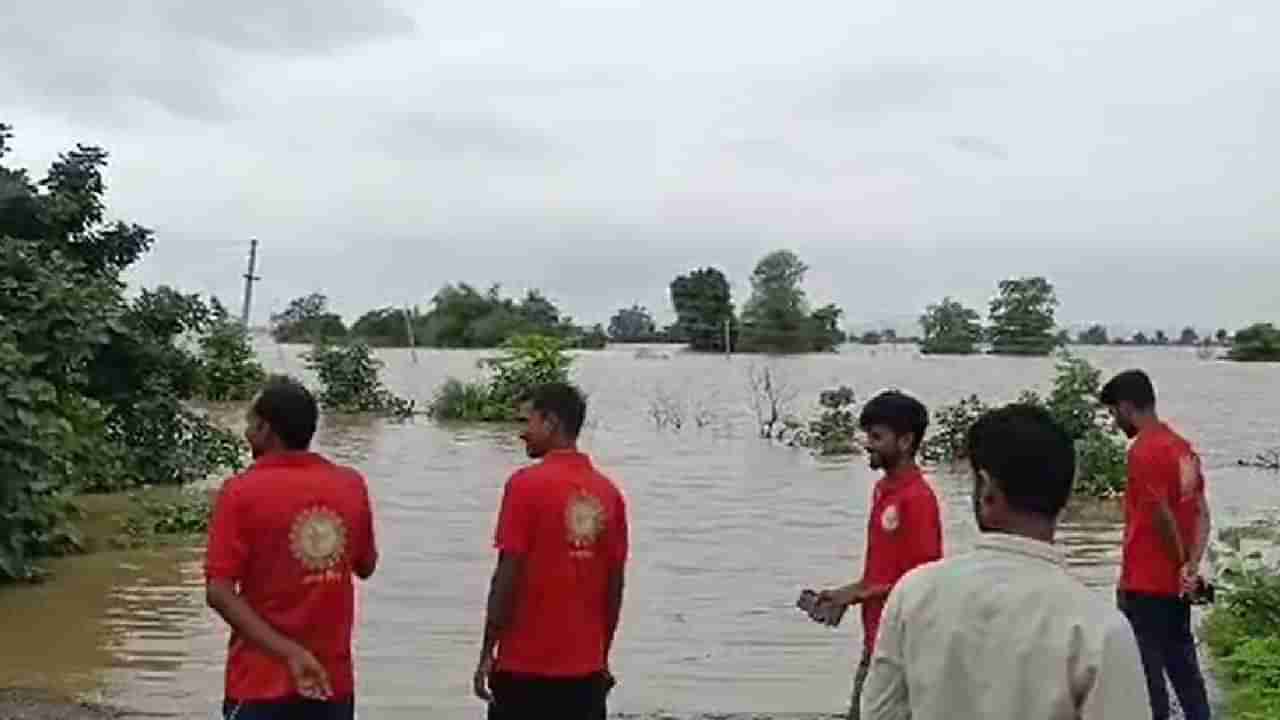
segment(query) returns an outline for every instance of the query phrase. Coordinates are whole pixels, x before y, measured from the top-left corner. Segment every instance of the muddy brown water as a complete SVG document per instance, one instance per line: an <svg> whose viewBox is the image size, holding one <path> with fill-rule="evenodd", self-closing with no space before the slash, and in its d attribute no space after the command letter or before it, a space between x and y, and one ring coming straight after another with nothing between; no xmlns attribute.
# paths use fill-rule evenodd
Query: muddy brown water
<svg viewBox="0 0 1280 720"><path fill-rule="evenodd" d="M590 394L591 418L582 444L625 487L631 502L634 552L625 617L614 659L620 682L613 708L627 714L808 714L840 711L846 701L860 630L853 615L835 632L811 624L792 608L798 589L852 579L860 565L869 488L876 477L861 458L825 460L755 438L745 375L760 358L699 356L660 347L670 359L647 359L626 347L580 355L574 377ZM357 645L361 716L371 718L477 718L482 708L468 695L491 561L490 536L502 481L525 459L511 427L442 426L423 419L401 425L362 417L325 420L318 441L319 450L366 471L375 497L383 559L378 575L361 590ZM72 558L55 563L56 578L42 587L0 590L0 686L40 688L150 713L209 718L220 696L226 630L203 605L199 548L172 548ZM1227 528L1280 512L1280 474L1236 468L1235 460L1280 443L1280 365L1241 365L1200 360L1192 349L1107 349L1082 353L1107 372L1138 366L1149 369L1159 385L1165 416L1197 442L1205 457L1216 524ZM796 409L809 409L820 389L848 383L864 398L884 387L900 387L937 406L973 392L989 399L1013 400L1024 387L1047 388L1054 372L1051 359L924 358L909 347L850 348L839 354L778 359L768 363L797 392ZM1108 592L1117 574L1119 519L1113 509L1087 508L1076 511L1062 533L1073 571L1100 592ZM445 377L475 377L482 352L382 351L389 386L425 404ZM975 539L966 476L935 470L930 477L942 500L947 553L962 551ZM298 349L264 343L258 350L269 368L304 375ZM687 417L683 429L657 429L650 412L658 397ZM225 407L217 412L234 420L239 409Z"/></svg>

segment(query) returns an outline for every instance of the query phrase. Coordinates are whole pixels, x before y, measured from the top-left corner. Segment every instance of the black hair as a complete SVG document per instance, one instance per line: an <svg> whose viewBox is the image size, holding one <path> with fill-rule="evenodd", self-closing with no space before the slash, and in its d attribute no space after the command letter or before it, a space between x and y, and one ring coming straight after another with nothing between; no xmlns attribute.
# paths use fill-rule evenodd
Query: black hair
<svg viewBox="0 0 1280 720"><path fill-rule="evenodd" d="M584 423L587 406L585 397L577 387L567 383L548 383L533 387L522 399L531 405L532 409L546 416L553 416L559 421L561 429L571 438L577 438Z"/></svg>
<svg viewBox="0 0 1280 720"><path fill-rule="evenodd" d="M317 427L318 417L317 403L309 390L295 379L282 375L273 375L267 379L252 408L254 414L269 425L288 450L308 450Z"/></svg>
<svg viewBox="0 0 1280 720"><path fill-rule="evenodd" d="M915 453L923 441L929 422L928 412L925 406L913 397L896 390L890 390L877 395L864 406L859 417L859 427L865 431L876 425L884 425L900 436L909 433L915 435L911 453Z"/></svg>
<svg viewBox="0 0 1280 720"><path fill-rule="evenodd" d="M984 471L1000 488L1011 507L1020 511L1055 518L1065 506L1071 495L1076 465L1074 446L1070 437L1045 409L1034 405L1015 404L985 413L968 431L966 441L968 457L975 471Z"/></svg>
<svg viewBox="0 0 1280 720"><path fill-rule="evenodd" d="M1110 380L1103 388L1100 394L1100 400L1103 405L1115 406L1122 402L1128 402L1132 404L1139 410L1150 410L1154 408L1156 403L1156 397L1154 385L1147 374L1141 370L1134 370L1122 372Z"/></svg>

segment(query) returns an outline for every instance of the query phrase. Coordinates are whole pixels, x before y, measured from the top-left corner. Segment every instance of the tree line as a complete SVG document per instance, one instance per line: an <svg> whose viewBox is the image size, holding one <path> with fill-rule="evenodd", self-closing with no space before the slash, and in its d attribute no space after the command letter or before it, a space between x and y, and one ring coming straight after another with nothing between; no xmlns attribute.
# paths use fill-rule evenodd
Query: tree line
<svg viewBox="0 0 1280 720"><path fill-rule="evenodd" d="M504 297L496 284L483 293L467 283L449 284L435 294L426 313L414 308L383 307L365 312L349 327L329 307L327 297L319 292L292 300L284 311L271 316L271 334L280 343L334 342L351 339L386 347L495 348L515 338L537 335L559 339L568 347L598 349L609 343L662 342L687 344L694 350L712 352L816 352L833 350L847 339L839 324L843 311L834 305L811 309L802 285L808 267L790 250L771 252L758 263L750 279L752 291L740 314L735 311L730 283L724 272L710 266L677 276L669 285L670 298L677 320L661 330L647 308L637 305L617 310L606 327L577 325L540 291L530 289L522 299Z"/></svg>
<svg viewBox="0 0 1280 720"><path fill-rule="evenodd" d="M989 303L987 324L983 325L978 312L949 297L927 307L919 320L924 336L918 340L922 353L937 355L965 355L979 352L983 343L989 345L991 354L1044 356L1065 345L1208 346L1229 347L1228 359L1240 361L1280 361L1280 330L1270 323L1255 324L1232 334L1221 328L1211 336L1203 337L1192 327L1185 327L1177 339L1170 339L1162 329L1150 335L1139 331L1129 338L1111 338L1105 325L1096 324L1072 337L1068 331L1057 328L1055 315L1059 304L1053 285L1042 276L1007 279L999 283L995 297ZM878 334L870 334L862 339L873 344L882 341Z"/></svg>

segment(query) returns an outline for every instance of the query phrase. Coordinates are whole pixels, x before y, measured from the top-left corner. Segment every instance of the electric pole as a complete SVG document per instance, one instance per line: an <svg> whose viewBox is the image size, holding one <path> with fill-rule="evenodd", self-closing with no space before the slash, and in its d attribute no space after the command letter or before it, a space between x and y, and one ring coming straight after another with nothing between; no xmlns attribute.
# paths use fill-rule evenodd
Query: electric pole
<svg viewBox="0 0 1280 720"><path fill-rule="evenodd" d="M245 281L242 308L242 325L247 331L249 327L253 288L253 283L261 279L260 276L255 275L258 240L254 237L251 241L247 272L243 276Z"/></svg>

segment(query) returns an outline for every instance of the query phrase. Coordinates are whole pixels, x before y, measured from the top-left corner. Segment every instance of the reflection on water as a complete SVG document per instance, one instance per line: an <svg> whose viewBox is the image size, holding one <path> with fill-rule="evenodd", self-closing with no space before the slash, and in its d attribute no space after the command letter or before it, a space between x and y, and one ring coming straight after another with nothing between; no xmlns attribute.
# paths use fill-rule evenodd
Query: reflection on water
<svg viewBox="0 0 1280 720"><path fill-rule="evenodd" d="M875 476L860 459L832 462L757 441L750 426L745 376L752 359L677 355L670 360L641 359L627 349L581 355L575 375L590 395L592 418L583 443L628 492L632 508L634 561L615 665L621 680L614 707L624 713L819 713L839 710L847 697L859 631L855 614L836 632L808 623L792 606L799 588L851 580L860 566L868 493ZM513 427L438 426L424 420L400 425L368 418L325 418L317 442L322 451L365 470L374 492L384 562L376 579L362 589L358 653L363 715L378 718L471 718L480 714L468 691L491 558L490 534L502 481L524 458ZM202 717L219 697L226 632L203 605L199 551L104 554L57 564L58 578L45 587L0 592L0 683L96 693L134 709ZM1107 372L1146 366L1165 390L1164 411L1204 449L1218 527L1243 523L1280 506L1280 486L1272 475L1235 468L1234 461L1272 443L1280 406L1270 394L1275 369L1202 362L1191 352L1105 349L1087 355ZM900 387L936 406L972 392L994 399L1013 399L1023 388L1047 385L1053 370L1049 359L923 358L906 349L870 352L855 348L844 354L778 360L778 371L808 402L824 387L849 383L864 397L883 387ZM1113 505L1074 507L1060 535L1074 573L1103 593L1115 580L1121 528ZM417 365L403 352L385 352L389 386L424 405L444 377L477 375L476 353L420 352ZM962 551L976 538L966 475L935 472L931 477L942 501L947 553ZM650 418L650 403L658 396L673 398L712 422L678 432L658 431ZM268 347L260 354L272 368L304 375L295 349ZM218 410L239 424L239 408Z"/></svg>

